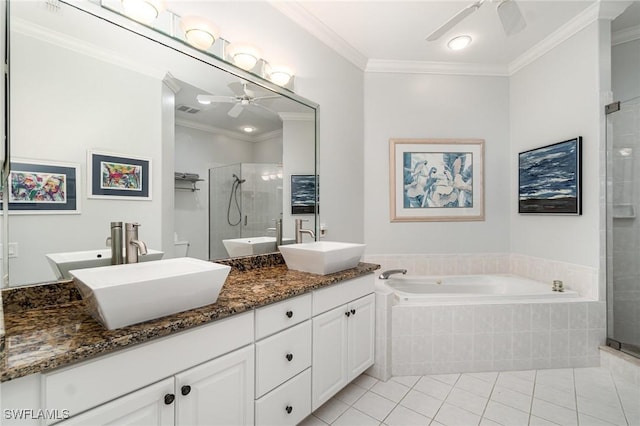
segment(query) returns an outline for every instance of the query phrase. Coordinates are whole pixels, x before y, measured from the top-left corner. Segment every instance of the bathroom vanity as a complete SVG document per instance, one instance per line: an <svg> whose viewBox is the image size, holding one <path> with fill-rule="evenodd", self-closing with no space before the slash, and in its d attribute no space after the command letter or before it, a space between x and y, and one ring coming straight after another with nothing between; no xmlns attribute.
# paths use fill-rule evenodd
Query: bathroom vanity
<svg viewBox="0 0 640 426"><path fill-rule="evenodd" d="M254 424L297 424L374 363L374 271L378 265L361 263L355 268L324 276L288 270L278 255L247 258L267 266L249 266L236 258L228 261L233 268L215 304L112 331L104 329L87 314L81 300L60 300L60 294L73 294L72 282L58 282L48 295L58 294L56 302L45 303L5 294L6 349L2 375L2 410L32 410L27 421L4 417L3 424L37 425L57 423L61 425L112 424L178 425L189 424L249 425Z"/></svg>

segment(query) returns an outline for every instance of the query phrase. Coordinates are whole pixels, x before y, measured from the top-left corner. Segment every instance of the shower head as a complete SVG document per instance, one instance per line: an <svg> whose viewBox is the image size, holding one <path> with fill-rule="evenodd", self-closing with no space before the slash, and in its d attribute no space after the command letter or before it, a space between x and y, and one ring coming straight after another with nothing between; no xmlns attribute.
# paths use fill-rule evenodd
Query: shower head
<svg viewBox="0 0 640 426"><path fill-rule="evenodd" d="M236 183L241 184L245 182L247 180L245 179L241 179L235 174L233 174L233 178L234 178Z"/></svg>

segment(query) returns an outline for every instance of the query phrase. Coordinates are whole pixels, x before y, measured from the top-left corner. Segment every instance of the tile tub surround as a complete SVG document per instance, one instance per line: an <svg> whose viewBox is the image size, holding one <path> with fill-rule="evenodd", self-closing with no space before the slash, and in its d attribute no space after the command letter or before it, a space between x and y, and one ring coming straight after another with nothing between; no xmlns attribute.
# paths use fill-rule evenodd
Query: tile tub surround
<svg viewBox="0 0 640 426"><path fill-rule="evenodd" d="M455 373L530 369L598 366L600 362L598 347L604 343L606 336L605 322L606 302L579 302L485 304L476 305L417 306L397 305L391 307L391 332L389 336L391 348L391 359L387 359L393 375L419 375L439 373ZM376 367L383 372L388 366L383 365Z"/></svg>
<svg viewBox="0 0 640 426"><path fill-rule="evenodd" d="M0 380L5 381L32 374L46 371L110 352L243 312L336 283L369 274L380 266L362 262L355 268L323 276L288 270L284 264L277 263L272 266L232 268L216 303L143 323L110 331L105 329L88 315L82 301L70 299L53 291L25 287L23 291L52 296L53 302L42 297L37 304L23 296L11 295L15 299L23 300L22 304L32 308L21 310L15 309L16 303L10 311L5 310L5 343L3 363L0 367ZM71 282L58 283L58 289L64 293L70 290Z"/></svg>
<svg viewBox="0 0 640 426"><path fill-rule="evenodd" d="M364 261L379 264L383 270L402 268L407 269L409 275L465 275L488 274L512 274L542 282L551 284L553 280L562 280L566 288L577 291L581 296L596 300L604 300L604 292L599 291L599 285L598 270L584 266L518 254L500 253L483 253L479 254L453 254L447 255L437 254L365 255Z"/></svg>

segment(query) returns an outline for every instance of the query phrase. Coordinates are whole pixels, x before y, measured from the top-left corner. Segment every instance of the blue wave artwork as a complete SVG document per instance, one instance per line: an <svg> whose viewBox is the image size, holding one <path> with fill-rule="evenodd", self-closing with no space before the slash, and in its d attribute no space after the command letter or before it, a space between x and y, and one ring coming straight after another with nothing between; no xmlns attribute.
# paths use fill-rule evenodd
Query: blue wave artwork
<svg viewBox="0 0 640 426"><path fill-rule="evenodd" d="M305 214L314 213L316 206L316 187L317 177L314 175L291 175L291 198L292 214Z"/></svg>
<svg viewBox="0 0 640 426"><path fill-rule="evenodd" d="M551 213L580 214L580 155L581 137L524 152L519 154L519 213Z"/></svg>
<svg viewBox="0 0 640 426"><path fill-rule="evenodd" d="M432 152L403 152L403 176L404 180L403 195L403 207L407 209L444 208L473 208L473 153L461 152L436 153Z"/></svg>

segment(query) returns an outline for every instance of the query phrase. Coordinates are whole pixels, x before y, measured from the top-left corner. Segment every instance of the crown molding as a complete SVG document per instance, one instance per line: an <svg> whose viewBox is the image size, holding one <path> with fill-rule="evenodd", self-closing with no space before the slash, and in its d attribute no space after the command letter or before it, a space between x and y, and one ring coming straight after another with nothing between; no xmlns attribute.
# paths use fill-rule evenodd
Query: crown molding
<svg viewBox="0 0 640 426"><path fill-rule="evenodd" d="M271 5L298 25L335 51L361 70L365 70L367 63L367 57L360 52L342 38L312 14L300 4L296 2L276 0L268 0Z"/></svg>
<svg viewBox="0 0 640 426"><path fill-rule="evenodd" d="M17 17L11 17L11 30L23 35L51 44L61 47L92 58L118 66L161 80L166 76L166 70L157 69L146 65L138 61L133 61L103 47L90 43L33 23Z"/></svg>
<svg viewBox="0 0 640 426"><path fill-rule="evenodd" d="M556 31L544 39L508 65L509 75L512 75L533 62L588 26L590 24L596 21L600 16L600 3L596 2Z"/></svg>
<svg viewBox="0 0 640 426"><path fill-rule="evenodd" d="M272 131L259 136L252 136L241 132L237 132L208 125L199 123L181 118L175 118L175 125L202 131L214 134L226 136L234 139L252 143L261 142L275 137L282 133L282 130Z"/></svg>
<svg viewBox="0 0 640 426"><path fill-rule="evenodd" d="M286 112L277 113L283 121L315 121L315 113L306 113Z"/></svg>
<svg viewBox="0 0 640 426"><path fill-rule="evenodd" d="M379 73L397 73L420 74L437 74L460 75L485 76L508 76L508 70L506 66L495 64L487 64L465 63L416 61L407 61L376 59L370 59L364 72Z"/></svg>
<svg viewBox="0 0 640 426"><path fill-rule="evenodd" d="M636 26L617 31L612 34L612 44L613 46L632 41L640 39L640 25Z"/></svg>

